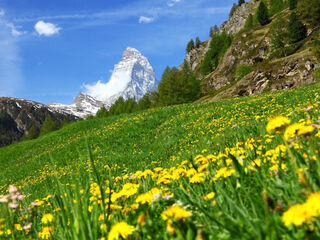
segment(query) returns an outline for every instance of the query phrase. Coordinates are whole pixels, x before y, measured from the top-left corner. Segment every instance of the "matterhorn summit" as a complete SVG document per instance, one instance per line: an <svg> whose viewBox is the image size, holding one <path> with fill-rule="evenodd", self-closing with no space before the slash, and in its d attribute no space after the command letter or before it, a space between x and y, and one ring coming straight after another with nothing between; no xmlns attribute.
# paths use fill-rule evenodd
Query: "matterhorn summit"
<svg viewBox="0 0 320 240"><path fill-rule="evenodd" d="M123 52L121 61L115 65L110 79L106 84L99 81L93 85L86 85L86 93L79 93L73 105L50 104L50 107L57 109L61 111L71 113L79 117L83 117L95 114L103 106L108 108L121 96L125 101L129 98L135 98L137 102L148 92L156 90L158 83L155 78L155 73L148 59L140 53L136 48L129 47Z"/></svg>
<svg viewBox="0 0 320 240"><path fill-rule="evenodd" d="M122 60L114 66L114 70L108 83L104 84L99 83L96 85L91 86L87 86L87 93L97 99L103 102L108 106L111 106L119 97L123 97L125 101L129 98L136 98L137 102L145 94L149 91L155 90L157 86L157 82L155 78L155 73L150 63L146 57L141 54L138 50L134 48L128 47L124 52L122 56Z"/></svg>

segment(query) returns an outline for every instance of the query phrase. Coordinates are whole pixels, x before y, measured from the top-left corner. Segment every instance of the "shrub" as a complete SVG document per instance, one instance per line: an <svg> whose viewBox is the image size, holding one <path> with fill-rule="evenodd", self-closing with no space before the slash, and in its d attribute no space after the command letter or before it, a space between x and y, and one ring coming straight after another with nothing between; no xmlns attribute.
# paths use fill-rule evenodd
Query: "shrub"
<svg viewBox="0 0 320 240"><path fill-rule="evenodd" d="M250 14L249 15L246 21L245 25L245 29L250 29L253 25L253 19L254 21L253 16L254 15Z"/></svg>
<svg viewBox="0 0 320 240"><path fill-rule="evenodd" d="M319 82L320 80L320 68L318 68L314 71L313 75L316 82Z"/></svg>
<svg viewBox="0 0 320 240"><path fill-rule="evenodd" d="M289 39L291 43L295 43L300 41L307 37L307 29L305 25L298 19L297 15L294 12L290 15L288 29L288 33Z"/></svg>
<svg viewBox="0 0 320 240"><path fill-rule="evenodd" d="M236 71L236 79L239 80L240 80L245 76L252 72L254 69L253 67L245 64L241 64L243 65L239 65Z"/></svg>
<svg viewBox="0 0 320 240"><path fill-rule="evenodd" d="M270 21L268 9L264 2L262 1L259 6L257 10L257 16L258 20L261 25L265 25L269 23L270 23Z"/></svg>

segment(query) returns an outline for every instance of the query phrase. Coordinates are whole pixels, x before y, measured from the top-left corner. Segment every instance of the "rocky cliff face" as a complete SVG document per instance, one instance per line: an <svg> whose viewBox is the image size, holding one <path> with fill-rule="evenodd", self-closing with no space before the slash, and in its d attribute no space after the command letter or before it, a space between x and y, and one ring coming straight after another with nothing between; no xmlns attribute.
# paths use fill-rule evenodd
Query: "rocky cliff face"
<svg viewBox="0 0 320 240"><path fill-rule="evenodd" d="M19 141L24 134L24 133L28 133L29 129L34 126L38 129L40 129L47 115L51 115L52 119L60 123L65 120L69 122L77 119L72 115L63 113L55 111L47 107L46 105L31 101L21 99L9 98L0 98L0 147L8 145L15 141Z"/></svg>
<svg viewBox="0 0 320 240"><path fill-rule="evenodd" d="M257 8L260 2L258 1L252 0L246 3L245 3L240 6L238 6L232 16L230 16L229 20L225 21L220 27L219 32L223 32L224 31L229 34L234 35L238 33L245 25L247 19L249 15L250 14L254 15Z"/></svg>

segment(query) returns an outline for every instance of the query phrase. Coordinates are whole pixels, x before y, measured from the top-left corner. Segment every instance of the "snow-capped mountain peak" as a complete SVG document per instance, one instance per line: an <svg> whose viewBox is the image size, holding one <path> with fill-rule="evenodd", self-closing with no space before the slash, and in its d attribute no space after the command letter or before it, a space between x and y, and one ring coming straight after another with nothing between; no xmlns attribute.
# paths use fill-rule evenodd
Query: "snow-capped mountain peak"
<svg viewBox="0 0 320 240"><path fill-rule="evenodd" d="M147 92L156 90L158 83L155 78L155 73L148 59L140 53L136 48L129 47L123 52L121 61L118 64L114 65L114 69L110 79L106 84L99 81L95 84L86 86L87 90L85 93L80 92L75 100L74 104L68 106L59 104L52 104L49 106L72 114L81 117L94 114L103 106L108 108L121 96L125 101L129 98L135 98L137 101L144 96Z"/></svg>

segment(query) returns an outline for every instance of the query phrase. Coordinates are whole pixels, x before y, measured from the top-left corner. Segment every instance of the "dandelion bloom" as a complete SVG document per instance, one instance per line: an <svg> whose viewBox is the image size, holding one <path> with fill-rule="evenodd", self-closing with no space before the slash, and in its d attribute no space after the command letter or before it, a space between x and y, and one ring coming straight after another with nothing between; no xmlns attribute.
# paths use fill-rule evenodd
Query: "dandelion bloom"
<svg viewBox="0 0 320 240"><path fill-rule="evenodd" d="M285 127L286 126L290 124L290 120L287 118L282 116L279 116L269 119L269 121L266 128L269 133L273 132L274 131L278 131Z"/></svg>
<svg viewBox="0 0 320 240"><path fill-rule="evenodd" d="M284 134L285 139L287 140L296 136L299 136L308 134L313 132L315 128L311 126L307 126L303 123L296 123L289 126L288 126Z"/></svg>
<svg viewBox="0 0 320 240"><path fill-rule="evenodd" d="M48 239L52 236L53 232L53 228L50 226L45 226L47 227L42 227L42 231L41 232L40 231L38 235L40 239Z"/></svg>
<svg viewBox="0 0 320 240"><path fill-rule="evenodd" d="M54 218L52 214L48 213L49 214L46 214L42 217L41 222L45 224L50 223L52 222Z"/></svg>
<svg viewBox="0 0 320 240"><path fill-rule="evenodd" d="M215 196L215 192L212 192L210 193L205 196L204 195L204 199L208 200L212 200Z"/></svg>
<svg viewBox="0 0 320 240"><path fill-rule="evenodd" d="M192 213L186 210L179 206L170 206L167 210L163 211L161 215L164 220L170 219L172 218L177 219L181 219L188 218L192 216Z"/></svg>
<svg viewBox="0 0 320 240"><path fill-rule="evenodd" d="M128 224L125 222L120 222L112 226L110 231L108 235L108 240L118 240L120 237L127 240L128 236L132 235L135 230L134 226L132 226Z"/></svg>

